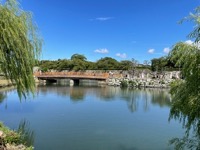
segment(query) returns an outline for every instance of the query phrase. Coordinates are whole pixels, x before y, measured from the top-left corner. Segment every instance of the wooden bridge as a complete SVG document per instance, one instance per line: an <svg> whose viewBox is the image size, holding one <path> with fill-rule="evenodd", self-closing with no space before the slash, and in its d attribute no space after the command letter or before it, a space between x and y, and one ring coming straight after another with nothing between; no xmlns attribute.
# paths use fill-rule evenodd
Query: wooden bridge
<svg viewBox="0 0 200 150"><path fill-rule="evenodd" d="M50 80L65 79L78 80L82 79L95 80L105 80L109 77L109 73L96 73L80 72L43 72L45 73L40 72L36 72L35 71L34 76L41 80Z"/></svg>

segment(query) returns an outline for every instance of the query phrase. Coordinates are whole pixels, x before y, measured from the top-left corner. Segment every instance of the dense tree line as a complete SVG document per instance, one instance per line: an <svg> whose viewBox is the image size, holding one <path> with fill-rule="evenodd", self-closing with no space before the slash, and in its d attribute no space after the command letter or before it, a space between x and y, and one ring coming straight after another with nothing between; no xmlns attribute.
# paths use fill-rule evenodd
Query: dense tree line
<svg viewBox="0 0 200 150"><path fill-rule="evenodd" d="M176 66L175 67L175 62L172 62L170 58L172 56L157 58L151 60L151 64L149 61L145 60L143 64L139 64L139 62L133 58L132 60L126 60L118 61L113 58L109 57L105 57L100 59L95 62L87 61L87 59L84 55L80 54L73 54L70 59L47 60L43 60L39 61L39 67L40 67L42 71L57 70L57 71L70 70L76 71L93 70L128 70L133 72L136 69L150 69L153 71L167 71L178 70L181 68Z"/></svg>
<svg viewBox="0 0 200 150"><path fill-rule="evenodd" d="M120 62L110 57L108 57L102 58L95 62L87 61L87 59L84 55L80 54L73 54L70 59L66 59L50 60L43 60L39 62L39 67L40 67L42 71L56 70L60 71L67 70L79 71L90 70L133 70L136 68L146 68L150 69L150 66L147 64L140 64L139 66L138 62L133 59L132 61L128 60L124 60L120 61Z"/></svg>

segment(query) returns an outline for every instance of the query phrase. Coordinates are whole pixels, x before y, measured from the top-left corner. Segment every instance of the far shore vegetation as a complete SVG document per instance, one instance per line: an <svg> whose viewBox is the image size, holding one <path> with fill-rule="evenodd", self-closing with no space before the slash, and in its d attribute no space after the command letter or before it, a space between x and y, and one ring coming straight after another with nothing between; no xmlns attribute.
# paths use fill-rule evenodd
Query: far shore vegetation
<svg viewBox="0 0 200 150"><path fill-rule="evenodd" d="M100 59L95 62L88 61L86 57L82 54L73 54L70 59L47 60L45 60L37 61L42 72L46 72L51 70L62 71L66 70L75 71L97 70L104 70L102 71L111 70L122 70L127 71L137 69L146 69L159 72L164 71L176 71L180 70L180 66L176 67L174 62L172 62L169 56L162 57L153 59L150 61L146 60L142 63L133 58L130 60L126 60L118 61L115 59L111 57L105 57Z"/></svg>

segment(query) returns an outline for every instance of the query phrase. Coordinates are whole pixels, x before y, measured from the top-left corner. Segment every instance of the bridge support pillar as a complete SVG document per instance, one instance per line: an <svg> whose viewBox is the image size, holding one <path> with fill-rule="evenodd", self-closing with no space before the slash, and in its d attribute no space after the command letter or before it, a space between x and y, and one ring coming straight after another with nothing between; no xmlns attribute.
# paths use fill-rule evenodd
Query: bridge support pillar
<svg viewBox="0 0 200 150"><path fill-rule="evenodd" d="M70 86L74 86L74 80L70 80Z"/></svg>
<svg viewBox="0 0 200 150"><path fill-rule="evenodd" d="M74 80L70 79L70 86L75 86L73 85L78 86L80 81L76 79Z"/></svg>

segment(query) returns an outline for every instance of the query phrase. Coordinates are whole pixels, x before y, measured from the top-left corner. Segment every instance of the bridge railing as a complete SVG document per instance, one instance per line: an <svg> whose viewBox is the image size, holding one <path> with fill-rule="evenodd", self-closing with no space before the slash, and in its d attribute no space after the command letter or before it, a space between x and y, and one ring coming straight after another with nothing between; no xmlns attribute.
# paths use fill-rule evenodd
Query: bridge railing
<svg viewBox="0 0 200 150"><path fill-rule="evenodd" d="M84 77L82 76L87 77L100 77L107 78L109 77L109 73L96 73L80 72L36 72L33 74L37 77L48 76L77 76Z"/></svg>

